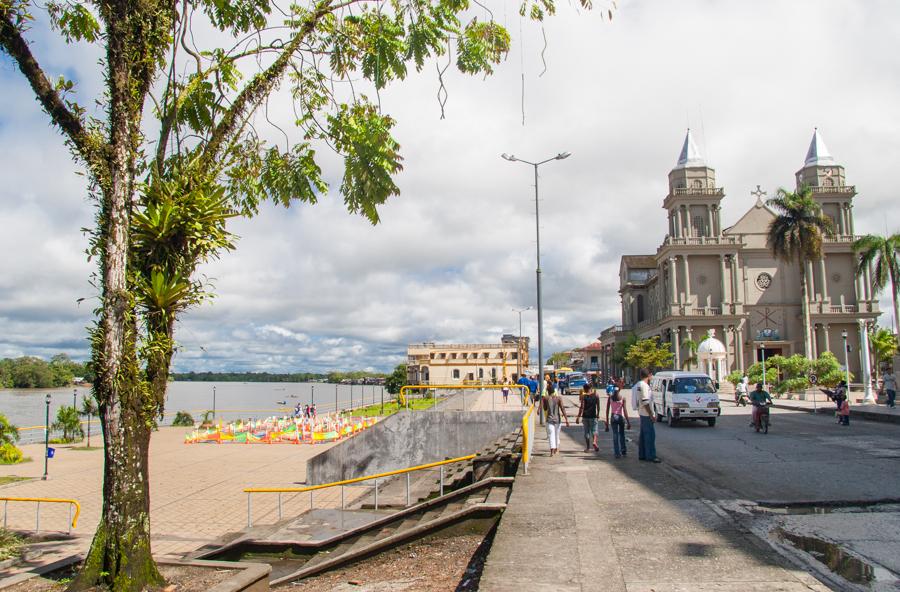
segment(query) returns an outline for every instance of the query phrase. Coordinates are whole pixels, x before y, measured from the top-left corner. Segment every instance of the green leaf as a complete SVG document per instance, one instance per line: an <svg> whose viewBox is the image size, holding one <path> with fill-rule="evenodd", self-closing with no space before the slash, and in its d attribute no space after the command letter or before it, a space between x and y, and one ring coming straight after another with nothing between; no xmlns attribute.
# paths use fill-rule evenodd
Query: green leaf
<svg viewBox="0 0 900 592"><path fill-rule="evenodd" d="M399 145L390 134L394 120L377 112L373 105L359 101L351 106L342 103L337 114L330 116L328 132L333 139L337 150L345 155L345 170L340 190L349 212L360 213L375 225L379 220L377 206L385 203L390 195L399 195L399 190L392 177L402 169Z"/></svg>
<svg viewBox="0 0 900 592"><path fill-rule="evenodd" d="M101 34L100 26L96 18L83 4L67 2L63 3L52 2L47 5L47 10L53 27L60 31L68 42L85 40L92 43L98 40Z"/></svg>

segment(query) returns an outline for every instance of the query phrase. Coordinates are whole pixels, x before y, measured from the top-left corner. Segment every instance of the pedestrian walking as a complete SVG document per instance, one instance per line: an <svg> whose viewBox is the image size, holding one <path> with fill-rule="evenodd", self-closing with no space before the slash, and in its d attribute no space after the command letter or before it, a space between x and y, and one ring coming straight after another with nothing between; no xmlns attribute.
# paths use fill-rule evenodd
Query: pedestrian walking
<svg viewBox="0 0 900 592"><path fill-rule="evenodd" d="M627 452L625 434L626 429L631 429L630 421L624 399L619 389L615 389L608 399L606 409L606 431L612 430L613 440L613 447L615 458L620 458L626 456Z"/></svg>
<svg viewBox="0 0 900 592"><path fill-rule="evenodd" d="M510 390L509 384L508 383L508 379L504 379L504 381L501 390L504 405L508 402L508 398Z"/></svg>
<svg viewBox="0 0 900 592"><path fill-rule="evenodd" d="M558 454L560 430L561 428L561 420L564 419L567 427L569 426L569 421L565 411L563 400L551 385L547 391L547 396L542 398L542 405L544 412L551 456Z"/></svg>
<svg viewBox="0 0 900 592"><path fill-rule="evenodd" d="M652 374L649 369L643 367L640 371L640 380L632 387L632 408L638 411L640 420L639 445L638 456L639 460L657 463L661 462L656 453L655 440L655 417L653 396L649 384Z"/></svg>
<svg viewBox="0 0 900 592"><path fill-rule="evenodd" d="M585 441L585 447L584 452L589 452L592 446L595 451L599 450L597 443L599 414L600 404L599 398L591 385L585 384L583 388L583 396L580 397L580 406L575 421L576 425L581 419L583 426L583 433Z"/></svg>
<svg viewBox="0 0 900 592"><path fill-rule="evenodd" d="M896 376L891 372L884 372L882 379L882 386L887 398L887 406L890 408L895 408L895 404L897 385Z"/></svg>

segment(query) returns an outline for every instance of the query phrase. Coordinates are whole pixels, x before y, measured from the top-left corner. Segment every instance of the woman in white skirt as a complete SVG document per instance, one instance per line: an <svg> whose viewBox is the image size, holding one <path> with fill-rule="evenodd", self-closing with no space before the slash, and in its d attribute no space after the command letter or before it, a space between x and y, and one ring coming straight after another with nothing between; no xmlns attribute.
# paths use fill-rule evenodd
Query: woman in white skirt
<svg viewBox="0 0 900 592"><path fill-rule="evenodd" d="M556 391L552 384L547 385L547 397L544 397L542 402L545 414L545 419L551 456L558 454L560 429L561 429L561 419L564 419L567 427L569 427L569 421L565 411L565 406L562 399Z"/></svg>

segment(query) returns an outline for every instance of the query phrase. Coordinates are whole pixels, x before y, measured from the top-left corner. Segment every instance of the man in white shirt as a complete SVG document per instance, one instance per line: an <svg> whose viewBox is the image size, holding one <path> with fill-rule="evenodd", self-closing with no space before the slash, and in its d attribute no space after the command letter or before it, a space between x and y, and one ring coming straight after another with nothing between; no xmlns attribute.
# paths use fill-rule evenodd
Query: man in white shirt
<svg viewBox="0 0 900 592"><path fill-rule="evenodd" d="M653 396L649 384L653 374L645 368L640 370L640 379L634 386L632 390L632 407L638 410L640 421L639 444L638 460L658 463L662 461L656 456L655 441L655 413L653 407Z"/></svg>

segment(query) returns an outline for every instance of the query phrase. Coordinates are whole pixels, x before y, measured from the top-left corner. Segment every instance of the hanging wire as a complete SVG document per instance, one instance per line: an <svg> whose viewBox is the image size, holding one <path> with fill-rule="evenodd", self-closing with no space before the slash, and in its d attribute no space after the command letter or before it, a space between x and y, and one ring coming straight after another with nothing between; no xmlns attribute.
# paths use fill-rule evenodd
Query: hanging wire
<svg viewBox="0 0 900 592"><path fill-rule="evenodd" d="M520 57L521 79L521 105L522 125L525 126L525 77L524 56L525 46L522 23L523 19L520 13L519 22L519 26L520 32L519 36L520 42Z"/></svg>
<svg viewBox="0 0 900 592"><path fill-rule="evenodd" d="M548 45L547 38L544 26L541 24L541 31L543 39L544 44L540 54L543 65L543 69L539 76L542 77L547 70L547 63L545 57L545 53L547 49Z"/></svg>
<svg viewBox="0 0 900 592"><path fill-rule="evenodd" d="M437 61L435 63L438 75L439 83L439 88L437 92L437 97L441 111L440 120L445 119L445 108L449 95L449 94L444 83L443 75L449 67L452 60L450 39L448 38L447 43L448 49L447 53L448 57L448 62L442 69Z"/></svg>

